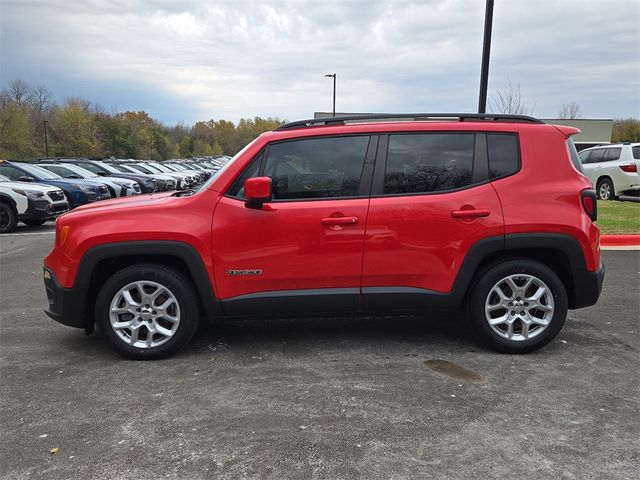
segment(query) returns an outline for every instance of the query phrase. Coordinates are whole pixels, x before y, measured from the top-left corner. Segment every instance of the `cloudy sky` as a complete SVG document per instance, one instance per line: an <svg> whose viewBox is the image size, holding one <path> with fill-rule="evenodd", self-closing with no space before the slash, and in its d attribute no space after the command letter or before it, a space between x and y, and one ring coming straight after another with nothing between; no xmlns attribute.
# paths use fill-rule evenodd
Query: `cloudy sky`
<svg viewBox="0 0 640 480"><path fill-rule="evenodd" d="M14 77L49 86L59 99L79 95L114 110L145 110L166 123L223 118L233 120L258 115L294 119L311 117L314 111L331 109L332 80L323 74L338 73L337 111L381 112L476 111L477 105L484 8L484 0L338 1L88 0L0 0L0 81L3 87ZM489 91L506 88L509 78L515 87L519 84L524 101L538 117L555 117L562 104L576 101L587 118L605 118L640 115L640 0L496 0Z"/></svg>

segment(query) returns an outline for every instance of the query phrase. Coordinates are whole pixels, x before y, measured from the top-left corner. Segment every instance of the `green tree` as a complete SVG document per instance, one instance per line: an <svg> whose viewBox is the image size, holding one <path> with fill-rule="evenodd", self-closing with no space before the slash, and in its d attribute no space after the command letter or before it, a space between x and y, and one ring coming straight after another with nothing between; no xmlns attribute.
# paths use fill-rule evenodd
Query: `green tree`
<svg viewBox="0 0 640 480"><path fill-rule="evenodd" d="M31 133L29 127L29 112L27 106L22 106L12 101L6 101L4 105L0 105L0 158L7 159L23 159L34 155L36 151L32 144Z"/></svg>
<svg viewBox="0 0 640 480"><path fill-rule="evenodd" d="M93 157L97 152L97 131L93 116L89 110L89 103L85 101L77 99L69 99L60 107L55 110L55 122L56 152L60 155Z"/></svg>
<svg viewBox="0 0 640 480"><path fill-rule="evenodd" d="M632 117L625 119L615 119L614 122L612 136L612 142L616 143L621 142L640 142L640 120Z"/></svg>

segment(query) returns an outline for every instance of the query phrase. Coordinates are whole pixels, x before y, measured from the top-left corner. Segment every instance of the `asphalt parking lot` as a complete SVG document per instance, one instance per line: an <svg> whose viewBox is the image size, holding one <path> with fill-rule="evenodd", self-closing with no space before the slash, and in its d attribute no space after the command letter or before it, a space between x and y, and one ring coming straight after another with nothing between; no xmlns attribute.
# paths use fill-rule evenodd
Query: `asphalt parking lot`
<svg viewBox="0 0 640 480"><path fill-rule="evenodd" d="M41 312L46 301L41 279L41 260L53 241L51 225L0 236L0 306L1 478L93 479L316 478L469 478L636 478L640 469L639 363L640 251L608 251L604 253L607 273L599 305L572 313L559 337L542 351L516 357L489 352L468 335L459 315L440 313L426 317L231 321L200 330L191 346L172 359L154 362L125 361L112 352L98 334L86 338L83 332L56 324Z"/></svg>

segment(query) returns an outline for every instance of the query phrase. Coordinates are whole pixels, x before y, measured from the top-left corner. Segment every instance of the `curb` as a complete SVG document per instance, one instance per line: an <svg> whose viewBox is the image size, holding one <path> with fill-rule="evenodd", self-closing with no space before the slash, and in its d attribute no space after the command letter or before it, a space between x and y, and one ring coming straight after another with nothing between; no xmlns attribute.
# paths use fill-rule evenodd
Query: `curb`
<svg viewBox="0 0 640 480"><path fill-rule="evenodd" d="M623 235L600 235L600 247L640 247L640 234L627 234Z"/></svg>

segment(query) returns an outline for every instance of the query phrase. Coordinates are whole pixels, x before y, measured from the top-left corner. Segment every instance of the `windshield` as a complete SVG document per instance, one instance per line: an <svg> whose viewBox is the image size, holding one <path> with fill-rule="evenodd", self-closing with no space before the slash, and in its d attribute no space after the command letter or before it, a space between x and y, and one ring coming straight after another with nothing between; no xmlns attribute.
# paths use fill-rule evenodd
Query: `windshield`
<svg viewBox="0 0 640 480"><path fill-rule="evenodd" d="M135 169L148 174L161 173L150 167L152 166L144 165L144 166L137 164L133 165L127 165L127 166Z"/></svg>
<svg viewBox="0 0 640 480"><path fill-rule="evenodd" d="M25 164L19 164L22 169L30 174L35 177L41 179L59 179L63 177L61 177L43 168L39 167L35 165Z"/></svg>
<svg viewBox="0 0 640 480"><path fill-rule="evenodd" d="M99 166L100 168L95 170L95 174L96 173L101 170L106 172L109 173L123 173L117 169L113 166L100 161L96 161L92 164L90 163L84 164L83 168L90 169L94 171L95 166Z"/></svg>
<svg viewBox="0 0 640 480"><path fill-rule="evenodd" d="M199 187L195 192L199 192L209 187L221 173L225 171L231 165L261 137L258 137L249 143L237 153L229 160L218 170L212 174L210 178Z"/></svg>
<svg viewBox="0 0 640 480"><path fill-rule="evenodd" d="M147 174L152 173L148 171L137 165L118 165L118 168L122 169L123 172L135 173L140 174L140 173Z"/></svg>
<svg viewBox="0 0 640 480"><path fill-rule="evenodd" d="M578 154L577 150L573 141L570 137L566 142L567 147L572 162L574 166L580 173L584 174L584 170Z"/></svg>
<svg viewBox="0 0 640 480"><path fill-rule="evenodd" d="M68 164L64 164L63 167L71 171L84 178L97 178L100 177L96 174L86 169L76 165Z"/></svg>

